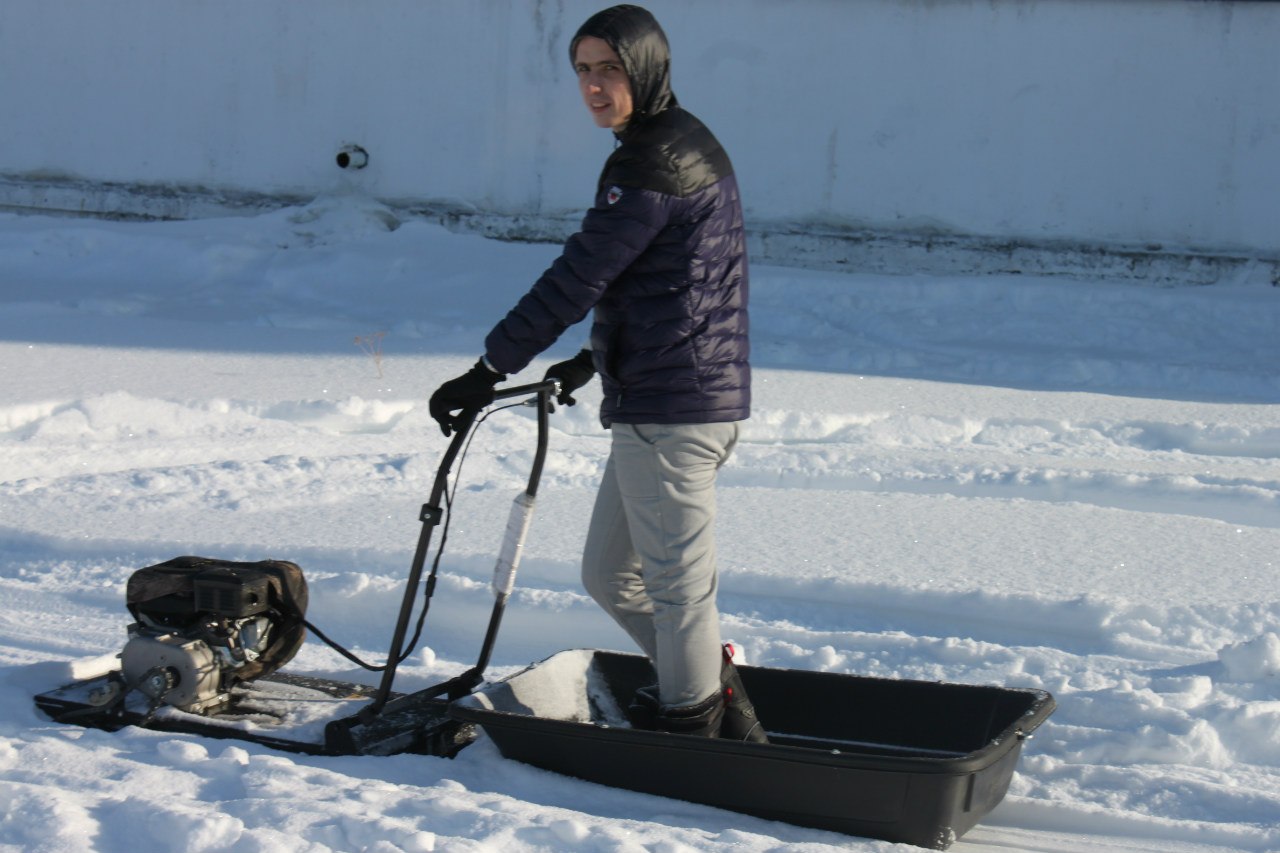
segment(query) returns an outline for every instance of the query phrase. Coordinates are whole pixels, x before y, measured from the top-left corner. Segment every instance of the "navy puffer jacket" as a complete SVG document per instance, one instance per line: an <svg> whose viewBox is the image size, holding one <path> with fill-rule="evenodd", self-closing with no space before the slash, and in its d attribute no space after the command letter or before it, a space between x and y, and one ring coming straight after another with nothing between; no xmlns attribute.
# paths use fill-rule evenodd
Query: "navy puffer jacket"
<svg viewBox="0 0 1280 853"><path fill-rule="evenodd" d="M605 39L619 55L632 86L635 111L603 169L594 205L560 256L485 340L487 360L499 372L516 373L594 308L591 342L594 363L603 383L602 423L705 423L743 420L750 415L750 378L747 304L748 276L741 202L731 163L711 131L678 104L670 88L667 43L654 18L639 7L623 6L603 11L583 25L573 43L587 34Z"/></svg>

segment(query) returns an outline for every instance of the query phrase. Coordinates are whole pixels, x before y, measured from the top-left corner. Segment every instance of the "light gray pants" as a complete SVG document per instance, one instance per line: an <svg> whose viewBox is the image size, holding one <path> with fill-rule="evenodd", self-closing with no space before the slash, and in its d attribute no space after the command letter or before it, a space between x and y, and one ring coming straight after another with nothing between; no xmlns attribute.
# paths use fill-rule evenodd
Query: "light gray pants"
<svg viewBox="0 0 1280 853"><path fill-rule="evenodd" d="M586 590L629 634L652 661L658 674L661 703L676 706L698 703L720 688L721 644L716 603L717 573L714 534L716 476L719 468L729 457L738 438L738 424L636 425L612 424L612 447L595 504L584 551L583 580Z"/></svg>

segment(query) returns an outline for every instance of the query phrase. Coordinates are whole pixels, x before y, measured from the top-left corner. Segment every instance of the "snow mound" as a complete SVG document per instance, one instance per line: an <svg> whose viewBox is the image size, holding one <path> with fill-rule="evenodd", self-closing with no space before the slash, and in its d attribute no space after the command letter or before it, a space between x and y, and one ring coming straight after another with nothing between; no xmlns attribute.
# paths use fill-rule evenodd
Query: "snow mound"
<svg viewBox="0 0 1280 853"><path fill-rule="evenodd" d="M1227 680L1235 682L1251 682L1280 677L1280 635L1270 632L1253 639L1225 647L1219 653L1219 659L1224 668Z"/></svg>

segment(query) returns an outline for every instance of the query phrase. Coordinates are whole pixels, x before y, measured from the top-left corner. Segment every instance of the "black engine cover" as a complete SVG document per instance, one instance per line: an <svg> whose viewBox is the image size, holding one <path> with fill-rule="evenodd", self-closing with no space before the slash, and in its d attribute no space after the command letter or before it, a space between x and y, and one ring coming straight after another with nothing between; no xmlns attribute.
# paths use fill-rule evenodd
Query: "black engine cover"
<svg viewBox="0 0 1280 853"><path fill-rule="evenodd" d="M239 562L192 556L184 556L138 570L129 578L126 595L127 608L139 622L150 622L181 632L194 629L210 618L240 619L264 614L271 620L274 629L270 643L258 660L247 664L236 672L238 680L249 680L274 671L292 658L305 639L305 614L308 601L307 586L301 568L294 563L278 560Z"/></svg>

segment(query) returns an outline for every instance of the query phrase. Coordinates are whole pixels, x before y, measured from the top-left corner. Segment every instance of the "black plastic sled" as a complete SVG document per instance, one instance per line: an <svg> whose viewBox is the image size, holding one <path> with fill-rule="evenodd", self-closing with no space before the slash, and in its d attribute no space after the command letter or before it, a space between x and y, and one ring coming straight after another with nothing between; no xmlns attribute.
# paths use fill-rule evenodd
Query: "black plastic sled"
<svg viewBox="0 0 1280 853"><path fill-rule="evenodd" d="M453 717L482 726L505 757L598 783L710 805L773 820L944 850L1003 800L1025 741L1056 707L1051 695L1045 691L901 680L749 666L738 667L771 743L738 742L631 729L623 712L637 688L655 681L652 667L644 656L588 650L564 651L452 704Z"/></svg>
<svg viewBox="0 0 1280 853"><path fill-rule="evenodd" d="M407 752L451 757L475 738L475 727L450 717L449 704L481 685L514 582L547 450L549 414L558 383L547 381L497 390L494 401L524 397L537 411L537 444L526 489L515 498L493 575L494 604L476 664L457 677L405 695L392 690L397 670L420 638L437 577L439 552L424 582L433 531L447 520L450 471L465 447L478 413L465 413L438 467L430 497L420 512L421 528L385 665L371 667L319 635L353 661L381 673L377 687L277 671L301 646L304 626L319 634L305 619L306 585L296 564L275 560L246 563L185 556L137 571L129 580L128 605L134 619L118 668L35 696L35 705L56 721L114 730L130 725L248 741L299 753L335 755L386 755ZM422 608L411 638L409 633L416 607Z"/></svg>

